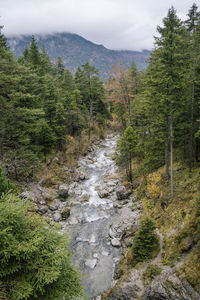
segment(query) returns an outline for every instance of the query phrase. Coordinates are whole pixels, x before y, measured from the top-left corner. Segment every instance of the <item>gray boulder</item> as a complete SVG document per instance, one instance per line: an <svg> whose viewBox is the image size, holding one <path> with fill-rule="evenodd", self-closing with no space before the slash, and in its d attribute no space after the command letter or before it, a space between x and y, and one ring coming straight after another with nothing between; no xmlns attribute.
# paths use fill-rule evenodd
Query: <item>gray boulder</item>
<svg viewBox="0 0 200 300"><path fill-rule="evenodd" d="M66 207L65 206L61 212L62 219L65 220L70 216L70 209Z"/></svg>
<svg viewBox="0 0 200 300"><path fill-rule="evenodd" d="M35 201L35 196L33 192L31 191L25 191L23 192L18 196L22 199L30 199L31 201Z"/></svg>
<svg viewBox="0 0 200 300"><path fill-rule="evenodd" d="M99 197L102 198L107 198L109 195L109 191L105 189L101 190L99 190L98 193Z"/></svg>
<svg viewBox="0 0 200 300"><path fill-rule="evenodd" d="M200 300L200 296L192 287L186 280L182 280L178 278L176 274L170 274L167 272L162 272L159 276L154 279L149 287L146 291L144 296L144 300Z"/></svg>
<svg viewBox="0 0 200 300"><path fill-rule="evenodd" d="M39 206L38 210L41 214L45 214L48 210L48 207L46 205L43 205Z"/></svg>
<svg viewBox="0 0 200 300"><path fill-rule="evenodd" d="M113 247L120 247L121 245L120 241L116 238L112 238L114 239L111 239L111 243Z"/></svg>
<svg viewBox="0 0 200 300"><path fill-rule="evenodd" d="M131 193L131 192L126 190L125 187L121 186L123 187L119 187L116 192L117 199L120 200L128 199Z"/></svg>
<svg viewBox="0 0 200 300"><path fill-rule="evenodd" d="M61 213L57 212L55 214L54 212L53 219L55 222L58 222L62 220L62 216Z"/></svg>
<svg viewBox="0 0 200 300"><path fill-rule="evenodd" d="M61 201L59 199L55 199L49 206L49 209L52 211L58 210L59 209L61 205Z"/></svg>
<svg viewBox="0 0 200 300"><path fill-rule="evenodd" d="M69 194L69 188L67 184L60 184L58 189L58 193L60 197L67 198Z"/></svg>

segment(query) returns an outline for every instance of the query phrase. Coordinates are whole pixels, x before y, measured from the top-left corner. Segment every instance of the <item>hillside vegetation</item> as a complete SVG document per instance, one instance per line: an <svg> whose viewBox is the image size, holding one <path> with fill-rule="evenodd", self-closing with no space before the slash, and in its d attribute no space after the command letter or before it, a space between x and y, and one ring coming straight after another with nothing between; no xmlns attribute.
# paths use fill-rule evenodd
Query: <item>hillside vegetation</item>
<svg viewBox="0 0 200 300"><path fill-rule="evenodd" d="M153 279L161 274L155 282L155 286L151 286L146 295L152 294L157 283L164 286L168 284L162 271L168 272L168 276L179 276L172 283L174 291L178 280L189 283L196 291L200 292L199 272L200 267L199 255L200 251L199 220L199 146L200 92L199 88L200 72L200 14L197 7L194 3L188 13L186 22L182 22L177 16L174 7L170 8L167 15L163 20L163 25L157 27L158 35L155 39L155 47L150 56L149 65L145 73L138 72L133 66L126 72L119 68L115 70L114 75L108 84L109 100L112 105L116 120L121 123L121 136L118 143L118 155L116 161L126 177L128 187L132 186L135 193L135 199L141 202L144 216L153 218L159 234L161 248L158 257L153 260L154 264L161 269L155 269L153 264L148 270L145 264L136 264L142 261L149 264L152 253L151 247L144 248L143 240L149 241L152 237L150 231L152 225L143 231L143 223L133 239L132 254L130 248L121 263L122 273L128 268L130 273L122 277L121 286L120 281L105 299L114 299L119 291L124 291L125 278L137 276L132 266L136 266L144 275L143 280L148 276ZM154 296L144 299L167 299L156 290ZM183 288L181 293L174 292L174 296L169 299L187 299L182 296ZM167 296L172 295L169 288ZM148 229L150 235L146 236Z"/></svg>
<svg viewBox="0 0 200 300"><path fill-rule="evenodd" d="M68 33L56 33L54 34L48 34L44 35L36 34L35 36L38 46L41 50L43 45L52 62L55 62L58 56L61 57L66 68L67 68L74 74L76 70L79 66L88 62L92 65L99 70L99 74L102 79L106 79L109 78L111 71L113 65L117 65L121 64L125 69L129 68L129 67L134 60L139 70L145 69L148 63L147 61L151 51L145 50L141 52L133 51L122 51L110 50L106 48L102 45L98 45L91 42L76 34ZM31 40L31 35L21 35L19 36L8 37L8 44L11 50L15 53L17 57L21 56L25 48L29 47Z"/></svg>

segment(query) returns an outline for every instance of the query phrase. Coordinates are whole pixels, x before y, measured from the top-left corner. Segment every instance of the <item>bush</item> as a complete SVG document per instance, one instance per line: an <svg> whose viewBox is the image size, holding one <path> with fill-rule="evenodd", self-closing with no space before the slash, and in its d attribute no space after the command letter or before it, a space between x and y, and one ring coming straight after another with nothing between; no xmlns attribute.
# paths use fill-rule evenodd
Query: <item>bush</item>
<svg viewBox="0 0 200 300"><path fill-rule="evenodd" d="M151 281L155 278L160 274L162 270L159 266L151 264L147 267L147 268L144 274L144 280L148 280Z"/></svg>
<svg viewBox="0 0 200 300"><path fill-rule="evenodd" d="M134 265L147 259L151 259L155 254L159 248L159 241L157 236L155 232L156 226L153 220L153 219L148 216L147 216L142 219L142 220L139 228L134 237L132 247L132 251L133 265Z"/></svg>
<svg viewBox="0 0 200 300"><path fill-rule="evenodd" d="M28 299L55 300L66 299L72 299L83 295L83 290L79 276L76 270L72 267L68 245L68 236L59 234L54 224L50 223L48 219L42 218L38 215L32 212L29 205L15 195L11 194L7 194L2 196L0 200L0 241L1 245L0 250L0 287L1 291L0 295L1 299L9 299L13 300Z"/></svg>
<svg viewBox="0 0 200 300"><path fill-rule="evenodd" d="M6 180L5 175L4 175L2 170L0 166L0 198L2 194L6 194L7 192L12 191L14 192L16 190L15 186L11 183L9 182L11 181Z"/></svg>

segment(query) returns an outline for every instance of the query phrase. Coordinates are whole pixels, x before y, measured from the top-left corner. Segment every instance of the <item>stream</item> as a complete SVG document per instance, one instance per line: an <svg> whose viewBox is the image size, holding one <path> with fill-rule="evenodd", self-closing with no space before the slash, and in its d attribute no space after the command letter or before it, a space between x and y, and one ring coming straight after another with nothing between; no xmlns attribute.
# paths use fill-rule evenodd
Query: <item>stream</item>
<svg viewBox="0 0 200 300"><path fill-rule="evenodd" d="M109 235L110 226L115 218L117 218L117 209L113 206L117 201L115 189L120 184L116 174L117 167L111 157L115 151L117 136L110 135L103 141L88 155L79 161L78 168L84 175L85 179L74 183L70 187L70 196L69 200L71 213L69 218L62 224L63 232L67 231L70 235L70 245L73 255L73 262L77 268L81 273L84 286L89 299L109 289L112 285L113 276L116 263L120 260L121 250L120 244L112 245Z"/></svg>

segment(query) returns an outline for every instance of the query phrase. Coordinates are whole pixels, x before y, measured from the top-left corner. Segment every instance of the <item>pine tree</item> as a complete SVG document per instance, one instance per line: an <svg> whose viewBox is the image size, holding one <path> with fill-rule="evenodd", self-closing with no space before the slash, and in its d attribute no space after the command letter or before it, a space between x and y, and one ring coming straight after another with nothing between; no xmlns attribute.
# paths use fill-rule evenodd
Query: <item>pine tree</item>
<svg viewBox="0 0 200 300"><path fill-rule="evenodd" d="M56 62L56 74L58 79L61 79L63 75L64 71L64 69L65 69L63 64L62 59L59 55Z"/></svg>
<svg viewBox="0 0 200 300"><path fill-rule="evenodd" d="M188 120L188 141L189 141L187 149L190 155L185 155L184 159L188 160L189 168L191 171L195 157L198 157L198 154L195 155L195 149L197 153L197 146L199 142L197 138L195 138L195 132L197 131L198 125L199 109L198 100L199 96L198 81L199 76L198 65L200 45L199 41L200 35L200 28L198 24L200 24L200 14L198 11L198 7L194 3L188 14L188 18L185 23L188 33L187 39L188 47L189 64L188 69L188 98L190 99L188 113L189 111Z"/></svg>
<svg viewBox="0 0 200 300"><path fill-rule="evenodd" d="M119 152L119 154L117 158L117 161L118 165L124 166L126 170L127 177L130 182L132 182L133 178L132 167L132 161L136 154L137 138L136 132L135 132L133 128L129 126L130 127L127 127L123 134L120 138L118 142L118 146L117 148Z"/></svg>
<svg viewBox="0 0 200 300"><path fill-rule="evenodd" d="M135 236L133 240L132 249L133 263L134 265L147 259L151 259L155 253L159 248L159 243L158 238L155 232L156 227L155 223L151 217L147 216L142 219L142 220L138 230L135 235Z"/></svg>
<svg viewBox="0 0 200 300"><path fill-rule="evenodd" d="M29 61L32 67L35 68L39 67L41 61L40 58L40 53L34 36L32 36L32 40L31 41L29 50L28 55L29 57Z"/></svg>
<svg viewBox="0 0 200 300"><path fill-rule="evenodd" d="M148 89L146 93L149 98L149 106L152 113L152 117L151 119L153 127L149 133L151 138L152 129L158 132L162 140L165 150L166 175L167 179L171 177L171 195L173 196L174 189L173 174L173 153L174 143L177 144L182 142L182 138L180 133L184 120L183 115L187 105L185 98L185 94L186 88L185 84L186 72L187 70L184 64L188 59L185 51L185 39L186 33L183 25L176 15L175 9L173 7L169 9L167 17L163 21L164 26L157 29L161 37L157 37L155 42L156 48L153 53L150 60L150 65L147 71L147 83ZM169 174L169 164L171 167L171 176ZM160 130L155 128L160 124Z"/></svg>

